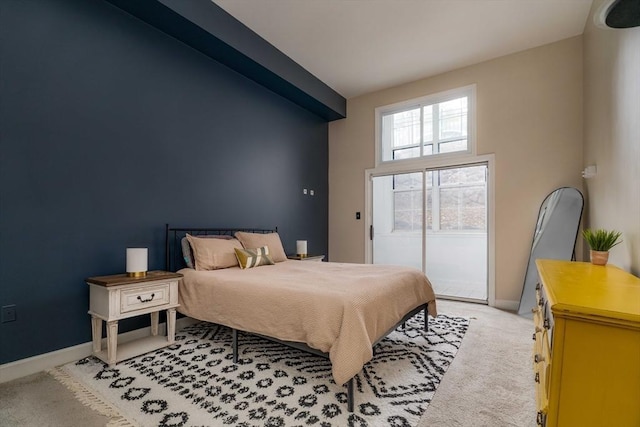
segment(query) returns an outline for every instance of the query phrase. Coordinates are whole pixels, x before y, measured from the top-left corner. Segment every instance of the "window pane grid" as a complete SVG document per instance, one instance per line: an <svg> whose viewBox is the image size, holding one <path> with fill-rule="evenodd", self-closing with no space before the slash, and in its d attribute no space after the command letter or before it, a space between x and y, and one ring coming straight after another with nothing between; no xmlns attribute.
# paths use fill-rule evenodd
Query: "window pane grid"
<svg viewBox="0 0 640 427"><path fill-rule="evenodd" d="M441 154L453 155L458 154L466 154L473 151L473 139L471 122L474 105L473 103L474 91L473 85L443 93L431 95L409 101L398 106L383 107L377 112L380 123L379 150L378 162L398 161L428 157ZM412 148L403 152L396 150Z"/></svg>
<svg viewBox="0 0 640 427"><path fill-rule="evenodd" d="M420 231L422 228L422 190L394 190L394 231L401 231L405 232L410 231Z"/></svg>
<svg viewBox="0 0 640 427"><path fill-rule="evenodd" d="M433 105L427 105L422 107L423 111L423 143L425 143L433 141L433 125L434 121L433 116Z"/></svg>
<svg viewBox="0 0 640 427"><path fill-rule="evenodd" d="M439 139L441 140L453 137L467 136L467 97L464 98L458 98L438 104L440 120L440 126Z"/></svg>
<svg viewBox="0 0 640 427"><path fill-rule="evenodd" d="M406 148L396 149L393 150L393 159L396 160L412 158L418 157L419 155L419 146L412 147L410 146Z"/></svg>
<svg viewBox="0 0 640 427"><path fill-rule="evenodd" d="M419 109L414 109L406 111L393 114L393 147L404 147L413 145L415 146L419 145L420 141L419 135L420 125Z"/></svg>
<svg viewBox="0 0 640 427"><path fill-rule="evenodd" d="M440 191L441 204L440 209L440 224L441 230L454 231L486 231L486 208L485 203L486 199L485 188L484 186L470 186L462 188L441 188Z"/></svg>
<svg viewBox="0 0 640 427"><path fill-rule="evenodd" d="M425 171L424 182L426 199L423 206L422 172L393 175L394 211L394 231L403 232L421 231L424 211L426 229L436 232L462 232L469 233L486 231L486 166L469 166L433 171Z"/></svg>

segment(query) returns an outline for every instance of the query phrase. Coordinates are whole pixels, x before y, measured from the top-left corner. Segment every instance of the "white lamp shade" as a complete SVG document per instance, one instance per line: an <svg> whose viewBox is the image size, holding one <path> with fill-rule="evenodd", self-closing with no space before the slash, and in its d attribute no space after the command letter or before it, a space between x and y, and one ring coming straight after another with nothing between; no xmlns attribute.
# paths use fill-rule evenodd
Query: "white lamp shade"
<svg viewBox="0 0 640 427"><path fill-rule="evenodd" d="M129 274L146 272L148 268L148 248L126 248L126 272Z"/></svg>
<svg viewBox="0 0 640 427"><path fill-rule="evenodd" d="M297 240L297 255L307 255L307 241L305 240Z"/></svg>

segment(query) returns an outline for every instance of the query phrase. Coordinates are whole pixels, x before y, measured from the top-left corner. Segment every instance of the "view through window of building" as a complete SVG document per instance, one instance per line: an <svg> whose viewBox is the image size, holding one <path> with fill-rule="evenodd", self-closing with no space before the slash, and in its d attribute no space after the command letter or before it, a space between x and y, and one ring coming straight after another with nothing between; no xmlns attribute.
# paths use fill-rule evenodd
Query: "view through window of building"
<svg viewBox="0 0 640 427"><path fill-rule="evenodd" d="M423 172L397 174L393 176L394 231L405 232L418 231L422 230L423 212L426 216L426 229L433 231L443 231L486 232L486 201L487 197L486 176L486 165L455 168L424 172L425 192L426 201L423 207Z"/></svg>
<svg viewBox="0 0 640 427"><path fill-rule="evenodd" d="M470 95L471 89L457 90L444 99L429 97L421 98L417 103L387 111L383 109L379 112L381 127L380 132L381 162L411 159L447 153L461 153L466 154L472 151L469 143L470 125L469 117L470 107Z"/></svg>
<svg viewBox="0 0 640 427"><path fill-rule="evenodd" d="M436 164L398 169L386 168L378 175L369 175L371 184L369 204L371 211L369 256L372 262L378 264L407 265L427 272L437 294L458 298L467 298L485 301L487 297L489 244L491 221L491 193L490 157L478 157L475 162L468 158L465 163L440 166Z"/></svg>

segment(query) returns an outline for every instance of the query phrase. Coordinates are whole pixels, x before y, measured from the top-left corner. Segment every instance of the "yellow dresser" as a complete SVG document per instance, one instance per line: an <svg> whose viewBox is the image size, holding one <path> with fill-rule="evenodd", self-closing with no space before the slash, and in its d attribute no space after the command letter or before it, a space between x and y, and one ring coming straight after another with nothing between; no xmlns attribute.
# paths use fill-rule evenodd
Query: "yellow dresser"
<svg viewBox="0 0 640 427"><path fill-rule="evenodd" d="M640 427L640 279L614 266L597 266L587 263L550 260L536 260L540 281L537 289L538 306L534 310L534 376L536 384L537 424L548 427Z"/></svg>

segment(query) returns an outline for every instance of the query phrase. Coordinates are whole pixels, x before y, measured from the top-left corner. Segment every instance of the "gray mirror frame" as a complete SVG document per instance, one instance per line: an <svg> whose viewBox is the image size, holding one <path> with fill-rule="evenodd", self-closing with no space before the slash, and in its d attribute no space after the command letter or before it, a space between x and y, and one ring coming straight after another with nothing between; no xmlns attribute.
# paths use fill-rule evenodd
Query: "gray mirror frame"
<svg viewBox="0 0 640 427"><path fill-rule="evenodd" d="M532 317L531 310L536 304L535 288L539 281L535 260L540 258L575 260L575 249L584 206L584 197L578 189L571 187L560 187L547 195L540 206L532 240L528 263L524 278L522 293L518 310L518 314L527 317ZM563 233L552 233L544 234L545 229L553 219L554 209L558 207L559 200L555 200L553 195L558 194L558 199L567 191L575 192L574 196L579 196L580 207L578 212L571 212L577 216L568 219L567 227L572 227ZM544 248L543 244L551 242L551 248ZM548 204L555 202L550 210ZM557 218L554 226L558 227ZM572 241L568 240L572 237Z"/></svg>

